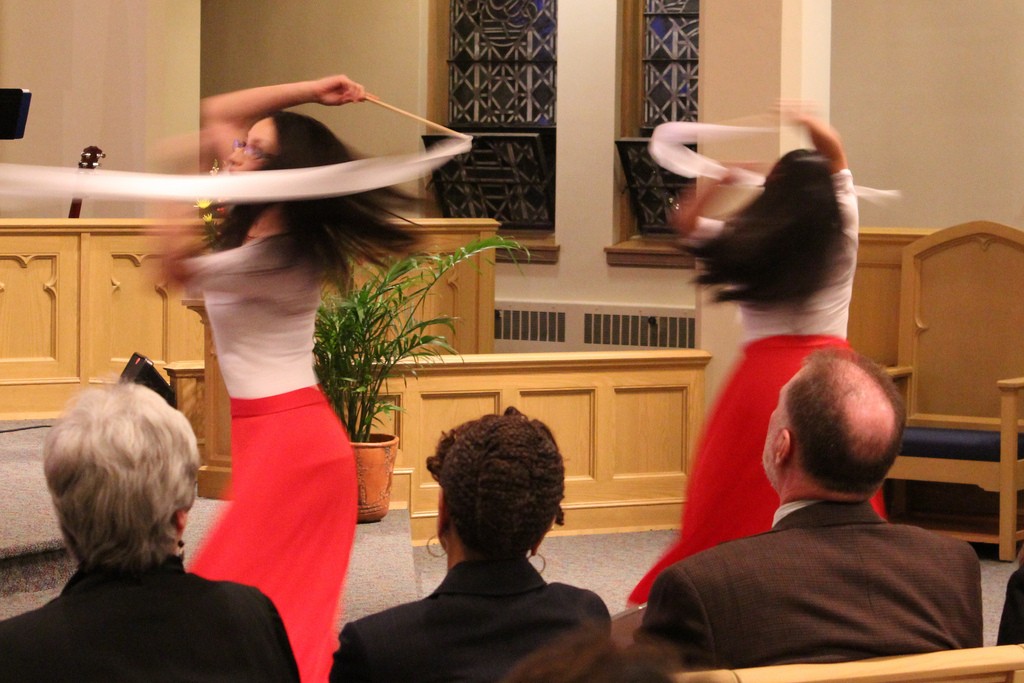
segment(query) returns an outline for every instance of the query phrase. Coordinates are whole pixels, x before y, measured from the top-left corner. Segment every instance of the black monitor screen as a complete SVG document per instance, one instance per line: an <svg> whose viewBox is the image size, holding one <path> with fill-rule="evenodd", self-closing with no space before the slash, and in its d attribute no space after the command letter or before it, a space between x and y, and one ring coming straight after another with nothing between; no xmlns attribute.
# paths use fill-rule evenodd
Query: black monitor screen
<svg viewBox="0 0 1024 683"><path fill-rule="evenodd" d="M19 139L23 137L31 98L31 92L22 89L12 88L0 88L0 139Z"/></svg>

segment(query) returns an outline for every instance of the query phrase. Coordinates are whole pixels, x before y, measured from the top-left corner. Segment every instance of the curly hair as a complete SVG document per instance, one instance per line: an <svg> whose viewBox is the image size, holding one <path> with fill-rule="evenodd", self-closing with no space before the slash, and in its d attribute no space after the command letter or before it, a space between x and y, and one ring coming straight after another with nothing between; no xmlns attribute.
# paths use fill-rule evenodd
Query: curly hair
<svg viewBox="0 0 1024 683"><path fill-rule="evenodd" d="M296 256L310 259L335 283L347 283L352 257L379 263L390 254L406 251L414 245L415 239L410 232L392 222L391 208L410 203L411 198L388 187L349 195L282 202L286 233L283 237L289 240ZM279 151L267 160L262 170L302 168L349 162L357 158L324 124L308 116L281 110L270 116L277 133ZM214 245L218 250L241 246L250 227L271 204L234 205L221 227Z"/></svg>
<svg viewBox="0 0 1024 683"><path fill-rule="evenodd" d="M564 496L564 463L551 431L544 423L529 418L510 406L503 415L489 415L461 425L442 436L435 454L427 459L427 468L441 487L451 520L464 544L489 559L507 559L522 556L542 539L554 522L560 525L565 522L560 503Z"/></svg>
<svg viewBox="0 0 1024 683"><path fill-rule="evenodd" d="M728 221L722 235L690 250L702 261L703 271L697 278L697 283L721 287L716 293L717 300L763 304L805 301L820 289L828 275L833 255L842 248L842 220L828 162L824 157L808 150L793 150L779 159L766 180L763 193Z"/></svg>

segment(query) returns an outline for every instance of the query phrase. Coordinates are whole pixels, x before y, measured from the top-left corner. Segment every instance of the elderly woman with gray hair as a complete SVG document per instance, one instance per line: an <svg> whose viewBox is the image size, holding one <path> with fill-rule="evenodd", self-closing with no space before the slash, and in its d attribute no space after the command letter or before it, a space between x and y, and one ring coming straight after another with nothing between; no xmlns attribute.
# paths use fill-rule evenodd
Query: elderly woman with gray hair
<svg viewBox="0 0 1024 683"><path fill-rule="evenodd" d="M0 623L0 647L3 677L20 681L107 680L130 681L187 680L298 681L298 670L281 620L272 602L255 588L227 582L214 582L186 573L179 553L188 514L194 500L199 459L195 437L186 418L151 390L135 384L118 384L109 388L84 390L71 404L47 436L44 446L44 471L66 546L80 566L58 597L41 608Z"/></svg>

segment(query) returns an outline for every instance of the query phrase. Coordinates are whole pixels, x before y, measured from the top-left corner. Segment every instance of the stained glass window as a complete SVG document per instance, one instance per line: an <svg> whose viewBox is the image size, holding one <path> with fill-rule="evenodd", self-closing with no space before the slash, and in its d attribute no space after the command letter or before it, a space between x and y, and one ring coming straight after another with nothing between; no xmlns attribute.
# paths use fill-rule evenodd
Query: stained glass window
<svg viewBox="0 0 1024 683"><path fill-rule="evenodd" d="M467 125L477 127L547 127L555 125L556 76L556 0L452 0L450 7L449 86L449 121L456 126Z"/></svg>
<svg viewBox="0 0 1024 683"><path fill-rule="evenodd" d="M449 85L448 111L450 127L475 134L474 148L433 173L433 184L443 215L450 217L489 217L499 221L503 230L554 230L554 201L557 0L451 0L448 67Z"/></svg>
<svg viewBox="0 0 1024 683"><path fill-rule="evenodd" d="M643 0L643 55L642 59L643 101L640 135L646 136L659 124L672 121L697 121L699 41L699 0ZM667 209L681 188L692 182L662 169L651 159L647 149L648 137L620 139L616 141L629 192L631 209L635 218L639 234L647 236L669 234Z"/></svg>
<svg viewBox="0 0 1024 683"><path fill-rule="evenodd" d="M655 163L647 149L649 138L622 138L615 141L625 176L630 200L630 206L637 223L637 230L642 235L673 234L667 224L667 209L675 200L680 190L693 181L674 174Z"/></svg>
<svg viewBox="0 0 1024 683"><path fill-rule="evenodd" d="M645 26L643 67L644 95L643 127L649 130L661 123L672 121L696 121L698 96L698 56L699 0L645 0L644 22Z"/></svg>
<svg viewBox="0 0 1024 683"><path fill-rule="evenodd" d="M501 220L503 230L550 230L554 220L553 178L538 133L484 133L475 135L471 152L459 156L433 172L433 183L443 215L467 218L488 217ZM445 137L426 135L424 141L428 148Z"/></svg>

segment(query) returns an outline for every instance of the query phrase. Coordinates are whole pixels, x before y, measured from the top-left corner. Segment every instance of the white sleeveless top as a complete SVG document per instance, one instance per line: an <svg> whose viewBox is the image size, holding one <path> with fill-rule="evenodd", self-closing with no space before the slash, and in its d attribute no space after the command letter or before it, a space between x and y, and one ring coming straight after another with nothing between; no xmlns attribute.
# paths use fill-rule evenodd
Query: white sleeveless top
<svg viewBox="0 0 1024 683"><path fill-rule="evenodd" d="M233 398L262 398L318 384L313 363L313 340L316 315L321 299L321 275L316 267L304 262L290 262L283 257L281 239L270 237L251 241L237 248L189 259L186 263L188 284L202 291L219 363L229 395Z"/></svg>

